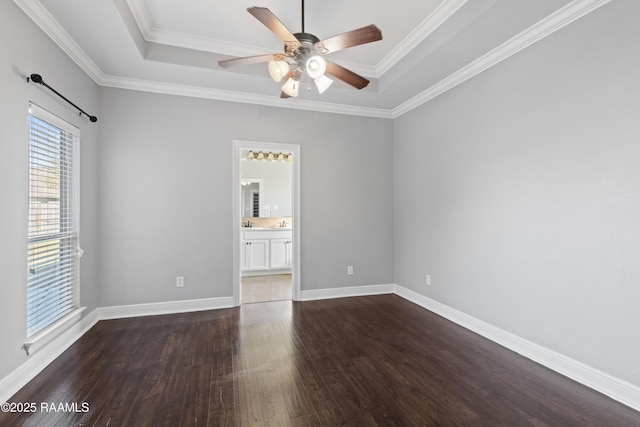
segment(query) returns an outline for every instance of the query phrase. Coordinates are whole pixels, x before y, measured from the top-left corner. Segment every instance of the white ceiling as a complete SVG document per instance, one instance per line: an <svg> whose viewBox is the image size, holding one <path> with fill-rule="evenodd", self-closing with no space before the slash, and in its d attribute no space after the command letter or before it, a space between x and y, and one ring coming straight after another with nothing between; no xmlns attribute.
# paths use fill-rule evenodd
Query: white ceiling
<svg viewBox="0 0 640 427"><path fill-rule="evenodd" d="M65 0L14 0L98 85L276 106L392 118L412 109L570 23L610 0L407 0L400 2L373 0L305 0L305 31L322 39L371 24L381 28L383 40L329 54L330 59L370 79L370 85L361 92L339 81L321 96L314 89L307 91L305 81L297 99L280 99L280 85L270 80L265 64L221 69L217 62L231 57L283 52L282 41L245 10L251 6L268 7L292 33L301 32L301 2L292 0L244 0L229 2L206 0L121 0L99 1Z"/></svg>

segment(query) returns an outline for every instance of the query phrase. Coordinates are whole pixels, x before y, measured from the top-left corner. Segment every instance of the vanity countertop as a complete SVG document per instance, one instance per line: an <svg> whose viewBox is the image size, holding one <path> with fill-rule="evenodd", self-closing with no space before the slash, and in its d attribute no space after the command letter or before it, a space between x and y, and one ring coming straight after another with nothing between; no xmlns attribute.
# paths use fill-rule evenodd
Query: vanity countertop
<svg viewBox="0 0 640 427"><path fill-rule="evenodd" d="M240 228L244 231L266 231L264 230L271 231L288 231L293 229L290 227L242 227Z"/></svg>

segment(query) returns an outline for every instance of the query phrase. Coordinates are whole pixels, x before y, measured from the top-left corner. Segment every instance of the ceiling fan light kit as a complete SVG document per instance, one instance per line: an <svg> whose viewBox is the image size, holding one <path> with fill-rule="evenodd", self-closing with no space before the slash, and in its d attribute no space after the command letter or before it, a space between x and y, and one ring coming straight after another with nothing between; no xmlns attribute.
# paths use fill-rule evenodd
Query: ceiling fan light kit
<svg viewBox="0 0 640 427"><path fill-rule="evenodd" d="M272 79L277 82L286 79L282 89L281 98L298 97L299 84L302 73L306 72L309 78L313 79L320 95L326 91L334 81L325 75L325 73L337 78L358 89L368 86L369 80L337 64L323 59L324 55L348 48L380 40L382 36L381 32L375 25L371 25L322 40L312 34L304 32L304 0L302 0L302 32L293 34L279 20L269 9L261 7L251 7L246 10L257 19L284 42L284 53L270 54L240 58L236 58L219 61L219 65L224 68L232 66L268 62L268 72Z"/></svg>
<svg viewBox="0 0 640 427"><path fill-rule="evenodd" d="M324 93L332 84L333 80L323 75L320 76L314 79L314 82L320 94Z"/></svg>
<svg viewBox="0 0 640 427"><path fill-rule="evenodd" d="M306 63L306 70L309 77L314 79L324 75L326 68L326 62L320 55L315 55L308 59Z"/></svg>
<svg viewBox="0 0 640 427"><path fill-rule="evenodd" d="M272 60L274 61L269 61L268 68L269 73L272 79L276 82L280 82L283 78L289 72L290 66L288 62L284 61L280 61Z"/></svg>
<svg viewBox="0 0 640 427"><path fill-rule="evenodd" d="M283 92L290 97L296 97L298 96L299 88L299 81L294 79L293 77L290 77L281 88L282 92Z"/></svg>

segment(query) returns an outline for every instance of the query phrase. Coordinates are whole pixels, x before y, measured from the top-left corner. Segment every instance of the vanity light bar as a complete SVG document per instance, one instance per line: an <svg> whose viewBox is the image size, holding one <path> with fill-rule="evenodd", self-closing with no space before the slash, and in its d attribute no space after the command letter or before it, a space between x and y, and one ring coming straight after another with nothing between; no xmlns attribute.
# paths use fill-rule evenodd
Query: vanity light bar
<svg viewBox="0 0 640 427"><path fill-rule="evenodd" d="M283 152L277 153L271 152L265 153L261 151L257 153L251 150L246 154L246 159L250 160L273 161L287 162L292 160L292 153L281 153Z"/></svg>

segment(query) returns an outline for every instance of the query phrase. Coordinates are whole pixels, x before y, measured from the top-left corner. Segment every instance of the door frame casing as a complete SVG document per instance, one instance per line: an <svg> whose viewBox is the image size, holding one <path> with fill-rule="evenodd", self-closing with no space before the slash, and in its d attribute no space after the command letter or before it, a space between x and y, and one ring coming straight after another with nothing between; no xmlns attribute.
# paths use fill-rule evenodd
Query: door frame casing
<svg viewBox="0 0 640 427"><path fill-rule="evenodd" d="M300 145L296 144L263 142L257 141L233 140L232 158L232 194L233 260L233 303L235 307L241 305L241 276L240 253L241 231L241 171L240 167L241 157L241 152L246 149L255 149L265 151L286 151L293 154L292 173L292 221L293 225L292 232L293 247L292 258L292 299L296 301L300 300L301 268L300 256L301 238L300 185Z"/></svg>

